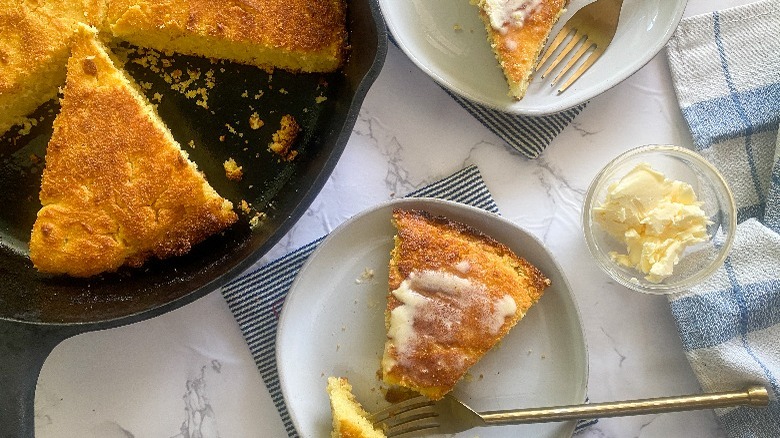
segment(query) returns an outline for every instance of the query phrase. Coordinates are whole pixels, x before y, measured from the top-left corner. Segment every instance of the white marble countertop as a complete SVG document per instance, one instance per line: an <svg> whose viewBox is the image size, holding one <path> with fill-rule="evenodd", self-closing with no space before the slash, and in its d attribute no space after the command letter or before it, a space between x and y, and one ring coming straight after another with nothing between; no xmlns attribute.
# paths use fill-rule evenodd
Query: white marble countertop
<svg viewBox="0 0 780 438"><path fill-rule="evenodd" d="M503 215L541 238L564 269L579 305L589 352L589 397L593 402L699 392L700 388L685 356L665 297L638 294L612 282L591 260L581 233L580 214L584 192L597 171L620 152L647 143L690 145L691 140L674 95L664 50L623 83L592 100L583 112L558 136L538 160L529 160L514 152L469 115L395 47L390 48L383 71L369 93L344 154L321 193L293 230L262 260L267 262L328 232L344 220L370 206L408 192L474 163L478 166ZM282 437L286 434L237 326L218 290L202 299L155 319L119 328L79 335L60 344L45 362L38 382L35 405L36 437ZM578 437L723 437L711 411L693 412L604 419ZM690 0L686 16L744 3L740 0Z"/></svg>

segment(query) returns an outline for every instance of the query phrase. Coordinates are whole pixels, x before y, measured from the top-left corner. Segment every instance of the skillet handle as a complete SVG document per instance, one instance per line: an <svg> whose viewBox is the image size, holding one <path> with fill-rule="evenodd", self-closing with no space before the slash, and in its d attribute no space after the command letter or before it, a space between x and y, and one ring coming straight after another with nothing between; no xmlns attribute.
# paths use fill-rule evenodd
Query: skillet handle
<svg viewBox="0 0 780 438"><path fill-rule="evenodd" d="M36 383L44 361L57 344L80 331L73 326L36 325L0 319L0 438L18 437L23 438L34 438L34 403Z"/></svg>

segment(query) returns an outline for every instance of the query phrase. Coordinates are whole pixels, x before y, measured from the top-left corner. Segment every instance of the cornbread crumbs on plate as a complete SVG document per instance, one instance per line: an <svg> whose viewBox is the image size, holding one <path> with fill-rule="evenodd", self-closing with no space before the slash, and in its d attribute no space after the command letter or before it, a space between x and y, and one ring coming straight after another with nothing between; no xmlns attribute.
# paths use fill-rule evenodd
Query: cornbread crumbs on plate
<svg viewBox="0 0 780 438"><path fill-rule="evenodd" d="M269 146L270 150L278 155L285 161L291 161L297 156L298 151L291 149L301 130L300 126L293 116L286 114L281 118L280 127L272 136L272 142Z"/></svg>
<svg viewBox="0 0 780 438"><path fill-rule="evenodd" d="M240 181L243 176L243 170L242 166L239 166L233 158L230 158L223 163L226 176L229 180L236 181Z"/></svg>

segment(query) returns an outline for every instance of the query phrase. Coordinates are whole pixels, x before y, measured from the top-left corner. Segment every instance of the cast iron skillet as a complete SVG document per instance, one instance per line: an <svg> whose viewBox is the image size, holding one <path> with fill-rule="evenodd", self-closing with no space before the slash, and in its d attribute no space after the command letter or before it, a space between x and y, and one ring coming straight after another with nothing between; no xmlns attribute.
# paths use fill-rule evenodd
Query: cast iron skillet
<svg viewBox="0 0 780 438"><path fill-rule="evenodd" d="M128 45L114 48L129 57L126 67L147 92L171 130L218 192L235 203L245 200L253 206L231 229L202 243L184 257L152 262L140 269L125 269L120 272L84 280L41 275L33 268L27 257L27 242L39 205L38 196L45 146L50 135L55 103L38 111L40 122L28 134L11 133L0 140L0 437L28 437L34 435L33 407L36 381L45 358L58 343L75 334L114 327L154 317L189 303L212 291L254 263L283 236L310 205L334 167L349 138L365 94L378 75L386 53L386 33L377 0L349 0L348 11L351 51L343 71L331 74L292 74L277 70L271 74L256 68L192 57L161 54L159 63L132 61L144 57ZM296 147L300 154L291 162L280 160L266 148L283 114L292 114L304 128ZM179 81L190 79L189 71L202 73L187 86L188 90L209 89L206 103L171 88L164 78L180 70ZM232 157L243 167L244 175L240 182L228 181L221 163ZM249 126L249 115L256 112L265 125L255 130ZM250 227L250 220L258 211L266 214L256 227Z"/></svg>

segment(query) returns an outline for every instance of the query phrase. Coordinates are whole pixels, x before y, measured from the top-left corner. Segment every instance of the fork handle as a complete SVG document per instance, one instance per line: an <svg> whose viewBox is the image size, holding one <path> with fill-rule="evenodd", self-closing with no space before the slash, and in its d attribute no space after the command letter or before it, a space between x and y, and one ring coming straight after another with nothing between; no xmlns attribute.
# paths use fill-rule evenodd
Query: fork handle
<svg viewBox="0 0 780 438"><path fill-rule="evenodd" d="M728 407L740 405L759 406L767 406L769 402L768 392L764 386L751 386L735 391L644 399L625 401L598 403L540 408L485 412L480 414L487 425L536 423L599 418L648 414Z"/></svg>

